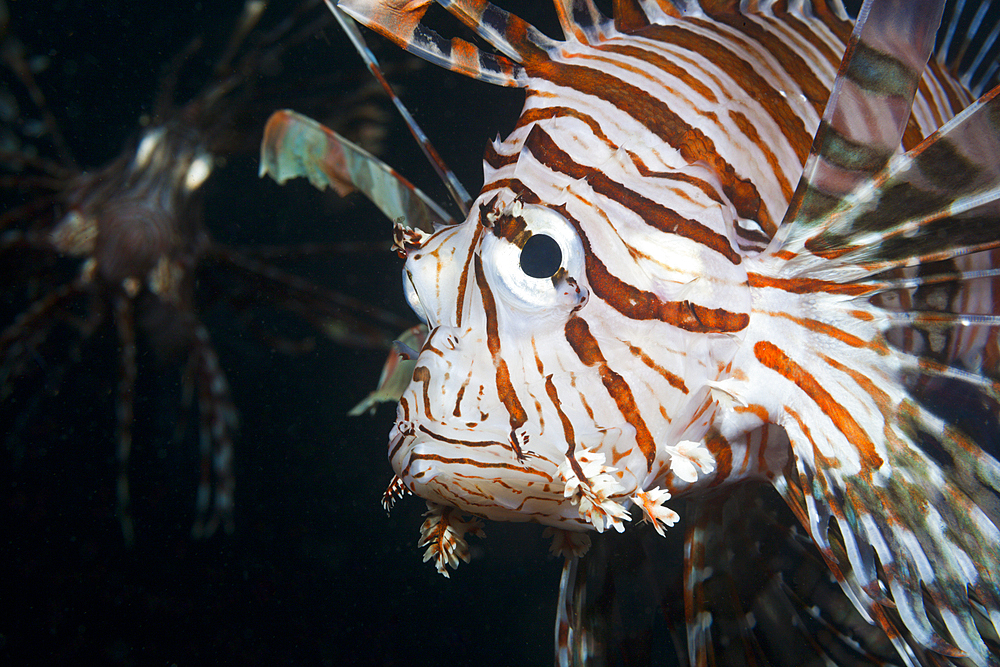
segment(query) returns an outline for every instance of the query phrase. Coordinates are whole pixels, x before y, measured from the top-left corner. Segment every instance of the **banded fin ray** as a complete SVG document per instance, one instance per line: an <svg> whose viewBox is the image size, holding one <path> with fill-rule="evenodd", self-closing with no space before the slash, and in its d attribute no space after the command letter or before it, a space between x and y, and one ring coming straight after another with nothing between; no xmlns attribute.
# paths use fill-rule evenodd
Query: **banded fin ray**
<svg viewBox="0 0 1000 667"><path fill-rule="evenodd" d="M607 18L596 6L592 0L557 0L555 4L560 23L565 39L594 44L603 40L614 27L614 23Z"/></svg>
<svg viewBox="0 0 1000 667"><path fill-rule="evenodd" d="M784 424L790 435L794 460L776 486L803 521L848 595L894 640L902 657L912 664L924 662L904 640L903 627L917 644L947 656L967 655L977 664L999 664L982 639L977 621L1000 631L1000 563L995 547L1000 539L1000 466L940 404L930 408L935 392L952 381L985 406L982 414L995 428L1000 385L977 368L962 368L958 360L996 346L996 298L955 308L955 299L935 311L916 312L885 306L884 295L924 286L919 275L904 290L899 272L909 267L928 267L927 284L949 284L961 294L969 280L994 283L992 274L975 275L976 254L1000 247L1000 168L994 159L1000 146L1000 88L982 97L910 152L890 158L891 137L876 143L870 163L853 166L844 191L827 185L836 180L807 165L802 206L793 210L767 255L786 259L778 280L823 282L798 293L813 295L841 291L836 319L842 330L852 331L852 318L878 319L883 337L849 341L855 356L822 347L823 336L802 338L803 347L761 341L754 345L757 360L776 374L796 383L802 395L786 401ZM991 327L990 334L936 351L902 340L907 328L927 332L932 324L942 329ZM821 127L811 160L816 164L835 154ZM862 26L860 44L869 38L869 24ZM854 63L847 62L839 78L849 76ZM834 422L833 434L816 420ZM830 102L835 108L845 102L842 95ZM906 121L897 125L897 146ZM932 262L949 262L934 270ZM844 545L838 556L833 543Z"/></svg>
<svg viewBox="0 0 1000 667"><path fill-rule="evenodd" d="M396 0L381 3L377 6L364 0L339 0L337 7L359 22L393 41L406 50L430 62L472 78L502 86L522 87L522 66L525 62L547 58L546 51L556 44L531 25L489 3L475 3L468 0L440 1L441 5L488 41L500 54L487 53L460 37L447 40L423 23L425 13L434 0L422 0L415 2Z"/></svg>
<svg viewBox="0 0 1000 667"><path fill-rule="evenodd" d="M819 223L842 198L884 167L900 145L921 75L930 57L944 5L944 0L922 0L912 3L905 12L895 3L874 3L868 0L863 6L832 90L799 184L785 217L785 229L777 235L781 243L792 230L798 231Z"/></svg>
<svg viewBox="0 0 1000 667"><path fill-rule="evenodd" d="M939 40L935 61L947 70L978 97L1000 82L1000 18L996 15L994 2L968 3L964 0L950 3L946 26Z"/></svg>
<svg viewBox="0 0 1000 667"><path fill-rule="evenodd" d="M974 618L1000 629L1000 562L998 558L1000 471L997 461L963 430L969 425L938 404L934 412L926 407L946 386L969 398L991 425L984 433L996 433L1000 386L981 363L963 368L962 359L988 357L997 346L995 280L986 274L992 296L986 303L967 305L955 313L932 311L900 313L877 304L894 283L862 280L873 273L950 259L957 267L950 280L959 298L973 294L964 267L1000 244L997 226L999 173L980 147L994 145L1000 136L995 91L910 153L894 159L866 192L849 197L798 250L780 249L790 259L784 268L797 280L821 279L856 290L856 296L841 303L842 329L849 330L852 317L880 318L884 338L855 342L865 352L852 359L809 344L796 354L768 346L756 348L757 359L779 374L807 387L813 378L840 376L840 381L806 389L810 406L789 400L786 419L796 463L778 486L787 500L800 493L807 527L846 589L893 638L903 625L918 643L946 655L957 655L956 648L979 664L998 664L980 636ZM810 416L826 413L855 452L844 451ZM856 404L851 396L871 396L868 412L855 419L832 407ZM949 345L916 345L899 338L909 333L918 337L945 336ZM845 545L846 562L834 556L828 532L835 526ZM860 454L859 464L846 474L839 459ZM956 175L936 182L929 175ZM870 556L872 547L878 558L880 571Z"/></svg>
<svg viewBox="0 0 1000 667"><path fill-rule="evenodd" d="M912 151L893 159L883 171L848 195L822 220L811 225L800 220L793 222L785 243L777 252L798 252L802 246L812 255L835 260L840 265L853 265L869 275L887 269L954 258L960 255L992 249L1000 244L991 223L1000 212L1000 167L994 157L1000 149L1000 89L995 89L953 119ZM810 261L801 255L790 263L789 272L808 266Z"/></svg>
<svg viewBox="0 0 1000 667"><path fill-rule="evenodd" d="M360 147L317 122L293 111L286 110L273 113L267 124L261 148L260 176L269 175L280 184L292 178L306 177L313 186L321 190L331 186L342 197L357 188L391 220L399 222L410 228L431 232L439 226L454 225L455 221L435 202L390 167Z"/></svg>
<svg viewBox="0 0 1000 667"><path fill-rule="evenodd" d="M357 26L351 21L346 20L342 12L333 4L332 0L324 0L340 26L348 36L356 50L364 61L368 69L389 97L404 120L413 137L447 189L463 215L468 215L471 203L471 199L465 188L446 164L404 104L383 75L379 63L365 42Z"/></svg>

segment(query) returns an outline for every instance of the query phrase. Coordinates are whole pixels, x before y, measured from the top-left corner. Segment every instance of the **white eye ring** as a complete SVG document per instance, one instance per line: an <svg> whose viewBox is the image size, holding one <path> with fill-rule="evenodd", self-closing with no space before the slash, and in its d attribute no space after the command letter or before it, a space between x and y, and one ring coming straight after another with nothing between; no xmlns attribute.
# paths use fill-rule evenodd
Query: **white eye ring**
<svg viewBox="0 0 1000 667"><path fill-rule="evenodd" d="M534 277L527 274L521 264L524 242L520 247L509 240L492 234L486 234L481 247L484 269L490 287L496 291L503 301L513 308L535 311L562 305L577 306L586 298L586 291L582 286L585 271L583 246L575 229L562 215L548 207L524 204L520 206L516 216L525 223L525 232L531 236L547 236L558 246L561 261L558 269L553 271L551 277Z"/></svg>

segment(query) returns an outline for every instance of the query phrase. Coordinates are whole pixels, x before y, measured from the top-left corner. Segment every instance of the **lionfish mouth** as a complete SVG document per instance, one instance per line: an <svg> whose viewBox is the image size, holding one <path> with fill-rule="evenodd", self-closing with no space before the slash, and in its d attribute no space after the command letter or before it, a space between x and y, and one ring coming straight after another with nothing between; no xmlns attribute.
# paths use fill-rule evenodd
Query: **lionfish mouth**
<svg viewBox="0 0 1000 667"><path fill-rule="evenodd" d="M558 464L532 452L521 452L520 458L513 452L511 444L477 430L449 428L445 425L407 419L402 406L398 410L397 419L389 434L389 457L396 475L412 493L431 502L452 506L481 517L497 520L538 521L549 524L558 524L572 517L561 517L557 506L563 499L563 485L557 473Z"/></svg>

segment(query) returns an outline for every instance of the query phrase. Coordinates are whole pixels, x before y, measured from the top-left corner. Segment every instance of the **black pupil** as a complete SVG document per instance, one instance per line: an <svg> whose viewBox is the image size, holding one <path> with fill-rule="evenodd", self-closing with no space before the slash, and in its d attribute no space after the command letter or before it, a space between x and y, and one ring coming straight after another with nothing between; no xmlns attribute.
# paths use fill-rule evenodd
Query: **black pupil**
<svg viewBox="0 0 1000 667"><path fill-rule="evenodd" d="M542 234L534 234L528 238L521 250L520 259L520 265L525 274L534 278L548 278L555 274L561 265L562 255L559 245L552 237Z"/></svg>

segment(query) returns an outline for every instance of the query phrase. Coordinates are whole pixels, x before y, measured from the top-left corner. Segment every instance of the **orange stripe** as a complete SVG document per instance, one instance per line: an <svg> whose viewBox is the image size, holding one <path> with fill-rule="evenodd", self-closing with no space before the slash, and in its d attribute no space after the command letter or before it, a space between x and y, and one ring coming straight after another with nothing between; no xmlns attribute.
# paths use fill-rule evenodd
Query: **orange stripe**
<svg viewBox="0 0 1000 667"><path fill-rule="evenodd" d="M748 273L749 285L754 288L772 288L798 294L818 292L856 296L872 293L878 290L878 286L853 284L845 284L816 279L798 278L782 279L754 273Z"/></svg>
<svg viewBox="0 0 1000 667"><path fill-rule="evenodd" d="M732 449L730 443L721 435L717 433L706 439L706 446L713 457L715 461L716 469L715 476L709 487L721 485L731 475L733 468L732 464L733 462Z"/></svg>
<svg viewBox="0 0 1000 667"><path fill-rule="evenodd" d="M759 341L754 346L755 356L764 366L776 372L795 384L827 415L837 428L857 450L863 467L871 470L880 467L884 460L877 454L874 443L845 407L838 402L811 374L791 359L777 346L767 341Z"/></svg>
<svg viewBox="0 0 1000 667"><path fill-rule="evenodd" d="M870 342L848 333L841 328L816 320L798 317L782 312L774 312L769 315L787 319L808 330L840 341L851 347L872 349L881 355L888 354L888 348L883 344Z"/></svg>
<svg viewBox="0 0 1000 667"><path fill-rule="evenodd" d="M452 458L430 453L414 453L410 455L405 471L401 472L401 477L411 476L414 480L422 477L427 471L411 475L409 469L413 462L420 460L436 461L448 464L465 465L476 468L493 469L506 469L524 473L533 474L552 482L552 477L538 470L528 467L507 463L498 462L494 463L486 463L469 457Z"/></svg>
<svg viewBox="0 0 1000 667"><path fill-rule="evenodd" d="M656 455L656 444L635 402L634 397L626 380L608 366L601 350L598 342L591 333L587 322L578 316L572 316L565 326L566 338L577 355L585 365L597 368L604 386L627 422L635 428L637 444L647 460L647 465L651 468Z"/></svg>
<svg viewBox="0 0 1000 667"><path fill-rule="evenodd" d="M500 400L508 411L511 430L510 435L510 444L518 460L522 461L524 457L515 431L526 423L527 415L511 382L509 370L501 354L496 305L485 277L480 256L476 254L474 258L474 265L476 280L479 288L486 317L487 344L496 368L496 387Z"/></svg>

